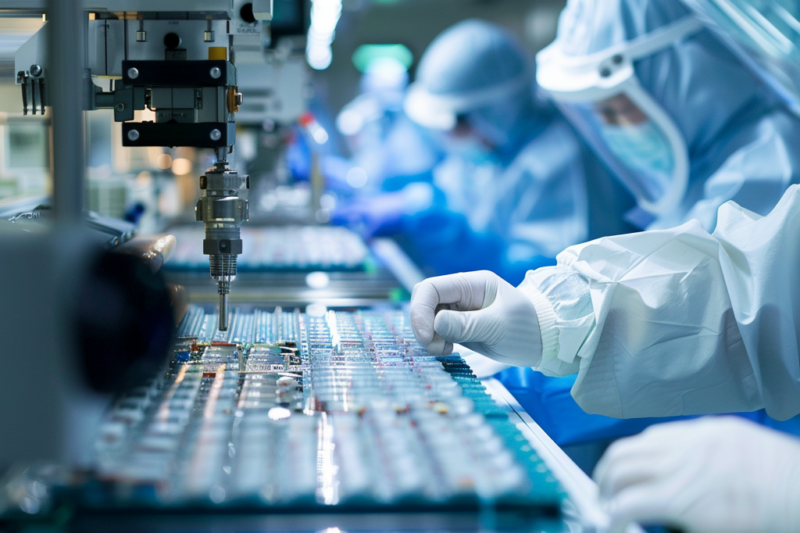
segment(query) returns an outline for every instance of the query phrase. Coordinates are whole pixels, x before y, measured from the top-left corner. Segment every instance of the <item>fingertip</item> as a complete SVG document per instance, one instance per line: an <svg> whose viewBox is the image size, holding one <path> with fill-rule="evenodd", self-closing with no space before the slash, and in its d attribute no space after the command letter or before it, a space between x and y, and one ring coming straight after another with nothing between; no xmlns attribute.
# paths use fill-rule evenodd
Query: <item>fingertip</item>
<svg viewBox="0 0 800 533"><path fill-rule="evenodd" d="M434 321L435 309L438 301L435 295L435 291L432 292L426 288L431 285L428 280L424 280L416 285L413 291L409 311L412 329L418 341L423 347L427 347L432 341L434 334Z"/></svg>
<svg viewBox="0 0 800 533"><path fill-rule="evenodd" d="M410 313L412 330L417 340L423 347L427 347L432 342L434 335L433 321L432 313L412 307Z"/></svg>
<svg viewBox="0 0 800 533"><path fill-rule="evenodd" d="M426 348L428 352L434 355L445 355L445 351L447 346L447 342L440 336L438 334L434 333L431 341Z"/></svg>

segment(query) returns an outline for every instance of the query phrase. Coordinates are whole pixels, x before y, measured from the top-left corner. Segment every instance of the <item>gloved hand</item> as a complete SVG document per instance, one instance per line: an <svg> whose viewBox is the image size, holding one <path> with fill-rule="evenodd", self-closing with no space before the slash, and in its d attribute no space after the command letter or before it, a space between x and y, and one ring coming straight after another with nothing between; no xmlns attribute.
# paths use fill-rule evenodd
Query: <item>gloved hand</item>
<svg viewBox="0 0 800 533"><path fill-rule="evenodd" d="M619 441L611 446L597 465L594 476L598 483L601 497L606 503L614 525L620 532L627 522L661 523L679 526L690 532L718 533L800 532L800 440L764 428L736 417L720 417L694 420L653 426L637 436Z"/></svg>
<svg viewBox="0 0 800 533"><path fill-rule="evenodd" d="M452 352L454 343L460 343L472 350L502 363L515 365L534 366L540 362L542 345L537 315L533 305L523 293L492 272L479 271L431 278L425 280L414 287L411 302L411 324L418 342L432 354L448 354Z"/></svg>

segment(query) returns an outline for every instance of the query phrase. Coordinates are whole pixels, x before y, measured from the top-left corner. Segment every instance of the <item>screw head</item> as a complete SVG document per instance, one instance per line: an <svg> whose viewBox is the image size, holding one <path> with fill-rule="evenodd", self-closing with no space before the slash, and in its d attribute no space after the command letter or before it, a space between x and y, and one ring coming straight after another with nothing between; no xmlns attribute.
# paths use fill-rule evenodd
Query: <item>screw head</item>
<svg viewBox="0 0 800 533"><path fill-rule="evenodd" d="M29 70L31 75L34 77L39 77L43 72L43 71L41 66L37 64L32 64L34 65L31 65Z"/></svg>
<svg viewBox="0 0 800 533"><path fill-rule="evenodd" d="M130 79L134 79L138 78L139 74L138 68L130 67L127 72L128 76Z"/></svg>
<svg viewBox="0 0 800 533"><path fill-rule="evenodd" d="M115 109L120 112L124 111L125 109L125 104L121 102L120 102L115 105Z"/></svg>
<svg viewBox="0 0 800 533"><path fill-rule="evenodd" d="M222 135L219 129L214 129L210 132L210 136L211 140L216 141L220 140Z"/></svg>
<svg viewBox="0 0 800 533"><path fill-rule="evenodd" d="M213 79L217 79L221 77L221 72L220 68L216 67L214 67L210 69L210 75Z"/></svg>
<svg viewBox="0 0 800 533"><path fill-rule="evenodd" d="M140 138L140 134L138 130L132 129L128 131L127 136L130 141L136 141Z"/></svg>

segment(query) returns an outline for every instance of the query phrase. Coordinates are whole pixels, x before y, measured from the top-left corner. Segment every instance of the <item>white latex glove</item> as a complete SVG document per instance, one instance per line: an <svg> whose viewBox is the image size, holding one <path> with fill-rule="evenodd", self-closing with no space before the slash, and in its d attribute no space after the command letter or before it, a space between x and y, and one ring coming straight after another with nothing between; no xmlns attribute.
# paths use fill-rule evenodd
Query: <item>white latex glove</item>
<svg viewBox="0 0 800 533"><path fill-rule="evenodd" d="M480 271L430 278L414 286L411 302L411 324L418 342L432 354L450 354L454 343L460 343L470 349L500 362L514 365L535 366L541 359L542 344L536 312L533 305L525 295L492 272Z"/></svg>
<svg viewBox="0 0 800 533"><path fill-rule="evenodd" d="M720 417L665 424L651 427L638 436L618 441L610 447L596 467L595 478L616 530L631 521L676 525L690 532L717 533L800 532L800 440L734 417Z"/></svg>

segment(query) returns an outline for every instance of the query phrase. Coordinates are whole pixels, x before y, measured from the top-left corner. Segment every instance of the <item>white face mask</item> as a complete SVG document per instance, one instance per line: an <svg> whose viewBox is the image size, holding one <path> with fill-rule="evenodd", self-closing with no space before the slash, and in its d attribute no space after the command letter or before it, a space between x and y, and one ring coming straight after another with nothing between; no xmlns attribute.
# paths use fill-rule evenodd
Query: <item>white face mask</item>
<svg viewBox="0 0 800 533"><path fill-rule="evenodd" d="M611 153L621 162L632 171L655 182L646 184L653 194L663 194L667 189L674 170L674 158L670 143L652 122L648 120L639 124L622 126L610 125L603 125L600 130L600 135Z"/></svg>

